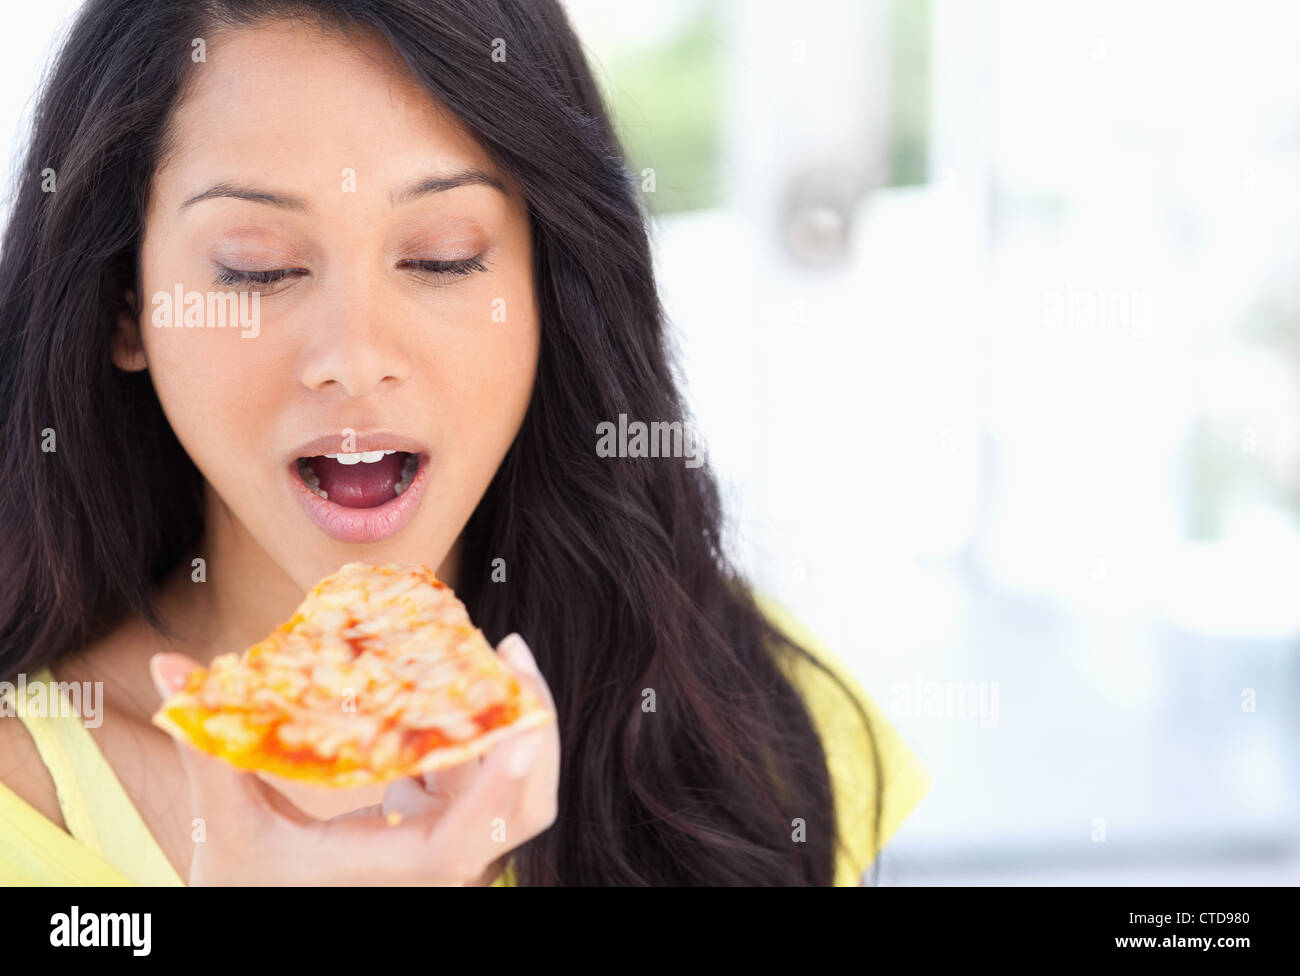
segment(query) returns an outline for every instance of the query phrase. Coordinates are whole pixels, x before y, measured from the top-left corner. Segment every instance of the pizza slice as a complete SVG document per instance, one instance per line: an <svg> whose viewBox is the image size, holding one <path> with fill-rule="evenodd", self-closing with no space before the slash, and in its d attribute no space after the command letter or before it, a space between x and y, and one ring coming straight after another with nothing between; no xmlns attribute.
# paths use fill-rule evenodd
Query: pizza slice
<svg viewBox="0 0 1300 976"><path fill-rule="evenodd" d="M354 787L432 771L478 757L511 732L553 720L553 713L511 673L469 618L463 603L426 566L348 564L316 585L288 621L240 655L227 653L189 674L185 687L165 701L151 721L203 751L238 766L329 787Z"/></svg>

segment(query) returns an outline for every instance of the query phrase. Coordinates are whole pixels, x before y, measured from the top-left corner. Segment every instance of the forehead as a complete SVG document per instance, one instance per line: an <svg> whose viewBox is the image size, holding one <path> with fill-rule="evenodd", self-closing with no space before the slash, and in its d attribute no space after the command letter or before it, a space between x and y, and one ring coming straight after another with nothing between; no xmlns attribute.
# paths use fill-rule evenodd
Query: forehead
<svg viewBox="0 0 1300 976"><path fill-rule="evenodd" d="M217 177L293 183L307 192L337 188L343 168L354 170L359 182L385 189L411 171L481 169L508 181L460 121L427 93L383 39L359 32L344 35L285 20L221 31L205 36L206 61L190 64L191 79L170 120L167 156L155 177L157 189L181 192L188 181Z"/></svg>

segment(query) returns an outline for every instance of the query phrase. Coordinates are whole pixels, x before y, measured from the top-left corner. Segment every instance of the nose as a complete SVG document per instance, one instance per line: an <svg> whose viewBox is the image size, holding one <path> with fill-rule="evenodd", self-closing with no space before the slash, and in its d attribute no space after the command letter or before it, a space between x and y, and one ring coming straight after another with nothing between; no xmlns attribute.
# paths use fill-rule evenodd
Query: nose
<svg viewBox="0 0 1300 976"><path fill-rule="evenodd" d="M359 272L346 280L340 281L338 287L320 295L320 312L313 322L300 359L300 376L303 386L310 390L327 393L340 391L351 397L363 397L388 386L397 386L410 375L411 362L398 316L386 315L379 282Z"/></svg>

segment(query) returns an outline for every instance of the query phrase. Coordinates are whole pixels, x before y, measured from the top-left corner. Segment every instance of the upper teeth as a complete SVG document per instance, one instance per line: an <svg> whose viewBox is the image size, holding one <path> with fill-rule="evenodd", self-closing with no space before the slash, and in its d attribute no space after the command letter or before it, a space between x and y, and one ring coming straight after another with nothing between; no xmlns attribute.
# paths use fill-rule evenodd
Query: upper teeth
<svg viewBox="0 0 1300 976"><path fill-rule="evenodd" d="M324 454L326 458L334 459L344 465L353 465L359 463L376 463L386 455L396 452L392 450L379 450L370 452L354 453L344 453Z"/></svg>

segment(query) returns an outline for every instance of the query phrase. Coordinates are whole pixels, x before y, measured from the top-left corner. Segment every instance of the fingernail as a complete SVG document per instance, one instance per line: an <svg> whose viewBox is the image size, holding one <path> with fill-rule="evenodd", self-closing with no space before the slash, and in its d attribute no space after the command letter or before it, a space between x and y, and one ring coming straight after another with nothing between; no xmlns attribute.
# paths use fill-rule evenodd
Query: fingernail
<svg viewBox="0 0 1300 976"><path fill-rule="evenodd" d="M149 666L149 670L156 689L160 696L165 698L170 696L170 692L159 668L159 660L160 654L156 653L150 657Z"/></svg>
<svg viewBox="0 0 1300 976"><path fill-rule="evenodd" d="M162 698L168 698L184 686L184 678L175 675L171 681L164 675L161 666L162 651L151 656L149 663L149 670L156 689Z"/></svg>
<svg viewBox="0 0 1300 976"><path fill-rule="evenodd" d="M502 640L500 651L514 667L532 674L539 674L539 670L527 644L519 633L512 633Z"/></svg>
<svg viewBox="0 0 1300 976"><path fill-rule="evenodd" d="M508 771L511 776L518 778L524 776L530 768L540 745L540 736L534 732L523 736L521 740L516 743L509 759Z"/></svg>

